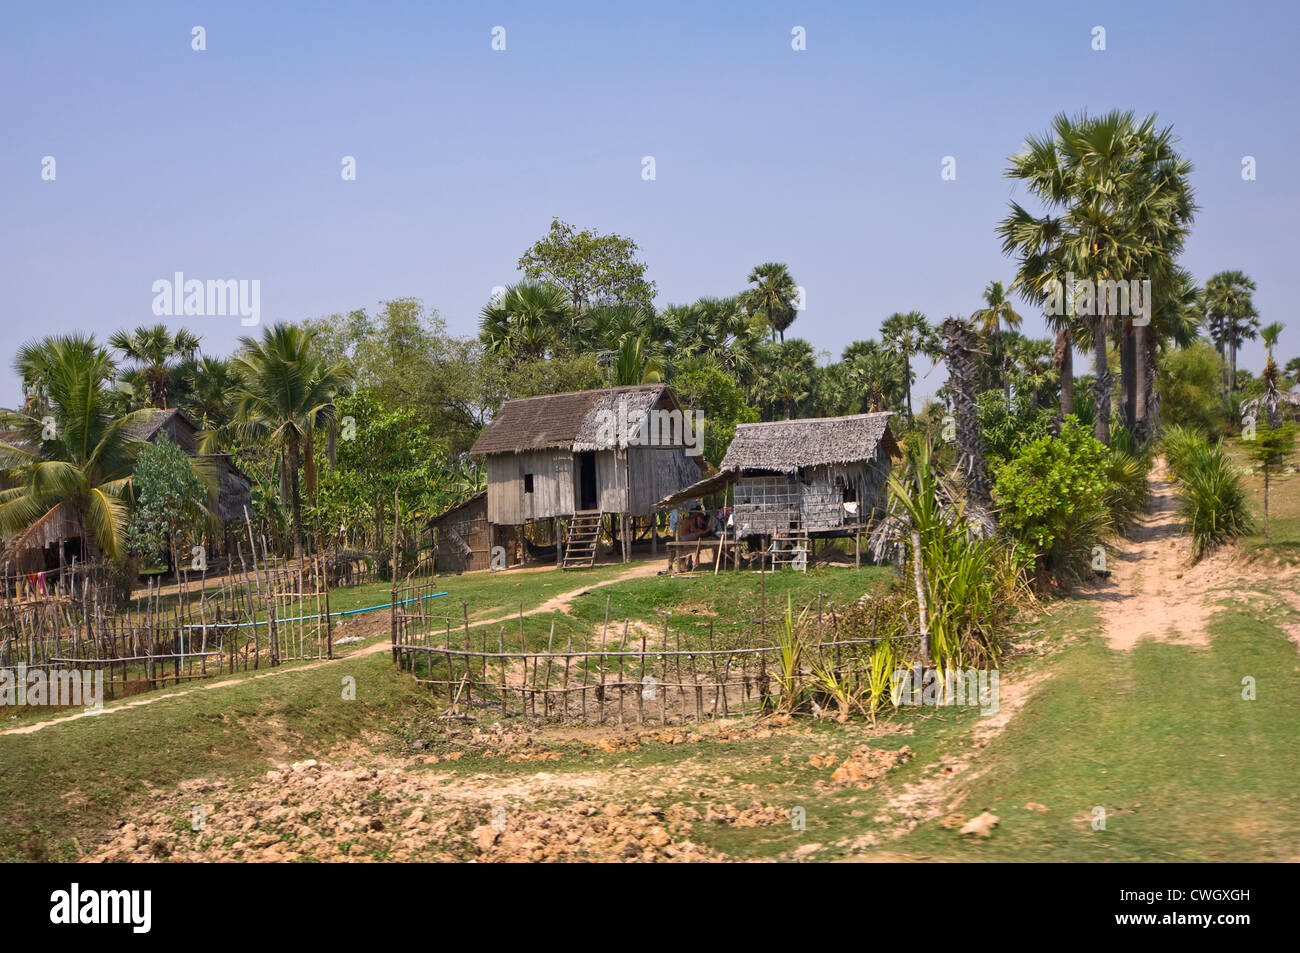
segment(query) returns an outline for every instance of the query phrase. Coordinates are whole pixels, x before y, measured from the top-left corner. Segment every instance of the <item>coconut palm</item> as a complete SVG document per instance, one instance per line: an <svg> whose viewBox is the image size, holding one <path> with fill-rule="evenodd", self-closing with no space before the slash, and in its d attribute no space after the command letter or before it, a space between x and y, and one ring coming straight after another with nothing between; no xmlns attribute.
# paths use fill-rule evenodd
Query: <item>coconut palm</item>
<svg viewBox="0 0 1300 953"><path fill-rule="evenodd" d="M348 374L343 364L326 364L315 345L316 332L301 326L279 323L265 329L261 338L243 337L232 362L241 379L234 393L234 421L239 436L247 441L266 440L280 453L282 483L291 509L294 556L301 559L303 542L299 469L303 465L308 496L314 495L315 480L314 443L317 434L337 423L335 399L348 384Z"/></svg>
<svg viewBox="0 0 1300 953"><path fill-rule="evenodd" d="M168 399L176 384L177 371L184 362L192 359L200 344L199 336L183 328L172 334L163 323L150 326L141 326L132 331L119 330L110 337L109 346L118 351L123 361L127 363L123 377L133 384L139 383L146 394L149 406L167 409Z"/></svg>
<svg viewBox="0 0 1300 953"><path fill-rule="evenodd" d="M917 353L933 354L937 353L938 342L936 333L919 311L912 311L907 313L894 313L881 324L881 336L884 343L897 349L901 354L904 366L903 380L908 424L913 422L911 357Z"/></svg>
<svg viewBox="0 0 1300 953"><path fill-rule="evenodd" d="M144 410L121 416L113 415L110 383L114 370L109 354L90 337L70 334L24 345L14 365L17 372L40 396L21 411L3 411L4 438L0 443L0 474L8 488L0 491L0 532L9 537L7 553L18 551L47 527L63 522L82 542L82 558L93 559L102 553L116 558L123 550L129 517L128 505L132 470L141 442L131 437L131 428L150 413Z"/></svg>
<svg viewBox="0 0 1300 953"><path fill-rule="evenodd" d="M611 370L611 386L625 386L658 383L663 380L663 363L650 351L642 337L629 334L624 336L615 352Z"/></svg>
<svg viewBox="0 0 1300 953"><path fill-rule="evenodd" d="M795 306L797 287L785 264L773 262L757 265L751 272L747 280L752 287L743 294L748 314L762 314L773 331L784 343L784 330L788 329L797 317Z"/></svg>
<svg viewBox="0 0 1300 953"><path fill-rule="evenodd" d="M1253 294L1257 288L1254 281L1240 271L1231 270L1217 273L1207 280L1204 291L1205 318L1209 332L1227 366L1226 390L1230 393L1237 389L1236 371L1237 353L1241 344L1258 336L1259 326L1259 315L1253 302Z"/></svg>

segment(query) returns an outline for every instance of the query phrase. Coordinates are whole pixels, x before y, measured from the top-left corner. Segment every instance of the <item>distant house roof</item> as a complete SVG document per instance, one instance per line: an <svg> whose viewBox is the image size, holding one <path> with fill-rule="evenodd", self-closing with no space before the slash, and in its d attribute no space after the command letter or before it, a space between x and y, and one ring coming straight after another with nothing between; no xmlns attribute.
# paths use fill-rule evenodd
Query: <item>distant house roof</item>
<svg viewBox="0 0 1300 953"><path fill-rule="evenodd" d="M193 430L198 431L197 426L182 412L178 409L161 409L151 408L142 413L123 427L123 432L131 438L147 441L152 441L161 429L176 416L183 421Z"/></svg>
<svg viewBox="0 0 1300 953"><path fill-rule="evenodd" d="M511 400L505 403L492 421L479 436L470 452L476 454L514 453L546 449L567 449L582 451L610 449L607 432L602 434L602 423L608 420L626 421L626 432L616 435L620 445L626 444L628 436L638 428L645 413L655 407L666 394L676 407L676 399L665 384L653 384L563 393Z"/></svg>
<svg viewBox="0 0 1300 953"><path fill-rule="evenodd" d="M841 417L801 419L737 425L734 437L720 465L720 471L760 470L793 473L805 467L853 463L872 459L883 439L887 452L892 456L898 454L898 447L887 425L892 413L882 412Z"/></svg>

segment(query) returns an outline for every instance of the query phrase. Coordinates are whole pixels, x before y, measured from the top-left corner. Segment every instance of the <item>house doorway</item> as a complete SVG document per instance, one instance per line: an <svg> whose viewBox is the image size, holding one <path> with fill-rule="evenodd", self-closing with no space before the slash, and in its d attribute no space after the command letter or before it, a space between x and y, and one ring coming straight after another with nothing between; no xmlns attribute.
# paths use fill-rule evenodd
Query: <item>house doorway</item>
<svg viewBox="0 0 1300 953"><path fill-rule="evenodd" d="M577 509L584 511L597 510L599 498L597 480L596 453L592 452L581 452L577 454L578 460L576 488L576 497Z"/></svg>

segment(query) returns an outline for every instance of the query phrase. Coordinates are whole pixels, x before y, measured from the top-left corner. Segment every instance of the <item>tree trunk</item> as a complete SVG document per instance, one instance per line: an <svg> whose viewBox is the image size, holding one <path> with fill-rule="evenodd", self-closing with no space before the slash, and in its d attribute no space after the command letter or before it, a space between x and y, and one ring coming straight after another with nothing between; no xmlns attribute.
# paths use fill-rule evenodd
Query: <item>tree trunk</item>
<svg viewBox="0 0 1300 953"><path fill-rule="evenodd" d="M905 372L905 382L906 400L907 416L909 425L914 421L913 415L910 366L910 355L904 350Z"/></svg>
<svg viewBox="0 0 1300 953"><path fill-rule="evenodd" d="M1066 327L1057 333L1054 353L1054 362L1059 373L1060 385L1059 405L1061 418L1074 414L1074 402L1073 345L1072 334Z"/></svg>
<svg viewBox="0 0 1300 953"><path fill-rule="evenodd" d="M1137 417L1137 360L1136 329L1129 317L1123 317L1120 324L1121 395L1121 417L1126 427L1131 431L1135 430Z"/></svg>
<svg viewBox="0 0 1300 953"><path fill-rule="evenodd" d="M1134 409L1133 413L1134 421L1132 429L1139 446L1145 443L1149 432L1147 417L1148 410L1147 403L1146 362L1147 356L1145 326L1136 324L1132 326L1133 336L1133 371L1134 375L1133 392Z"/></svg>
<svg viewBox="0 0 1300 953"><path fill-rule="evenodd" d="M302 529L299 478L299 448L296 440L290 442L287 450L290 490L291 515L294 558L299 561L302 557Z"/></svg>
<svg viewBox="0 0 1300 953"><path fill-rule="evenodd" d="M1094 386L1094 402L1095 408L1094 437L1104 445L1110 446L1110 421L1112 377L1107 364L1107 345L1106 318L1104 314L1095 319L1094 328L1094 358L1096 366Z"/></svg>
<svg viewBox="0 0 1300 953"><path fill-rule="evenodd" d="M1145 351L1143 355L1144 371L1143 380L1146 420L1144 437L1148 440L1152 439L1161 429L1159 409L1159 395L1155 385L1158 373L1157 357L1158 353L1158 339L1156 335L1144 332L1144 343Z"/></svg>

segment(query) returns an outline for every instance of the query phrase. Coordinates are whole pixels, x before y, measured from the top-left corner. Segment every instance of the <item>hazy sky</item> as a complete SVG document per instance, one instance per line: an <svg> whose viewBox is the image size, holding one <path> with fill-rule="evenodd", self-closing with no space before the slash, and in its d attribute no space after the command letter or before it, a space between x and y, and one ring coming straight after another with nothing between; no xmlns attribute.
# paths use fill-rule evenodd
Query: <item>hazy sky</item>
<svg viewBox="0 0 1300 953"><path fill-rule="evenodd" d="M515 261L554 216L637 240L664 304L738 291L754 263L783 260L806 291L807 305L791 332L836 355L848 341L874 335L889 312L919 308L932 319L973 310L987 281L1014 276L993 231L1014 189L1002 175L1007 158L1060 111L1132 109L1173 125L1193 165L1200 211L1183 261L1199 280L1229 267L1253 276L1263 319L1288 321L1280 356L1300 353L1300 317L1284 304L1300 294L1291 227L1300 204L1296 4L1207 3L666 3L6 3L0 16L0 282L5 297L0 404L20 399L11 356L20 340L80 328L105 339L116 328L154 322L152 283L181 271L190 279L260 279L262 322L340 313L397 296L419 296L458 333L472 333L493 286L516 281ZM236 317L188 318L209 353L227 353L245 329ZM1242 365L1258 372L1264 358L1258 342L1245 348ZM956 157L956 181L941 180L942 157ZM1256 157L1257 180L1242 181L1244 155ZM341 178L343 156L356 157L356 181ZM791 50L793 27L804 27L807 50ZM192 27L205 28L206 51L192 50ZM642 157L654 156L656 180L642 180ZM1092 50L1094 26L1105 27L1106 51ZM495 26L505 27L505 51L491 49ZM1043 322L1025 308L1029 333L1043 333ZM55 180L41 178L45 156L55 157ZM938 371L918 383L918 395L937 387Z"/></svg>

